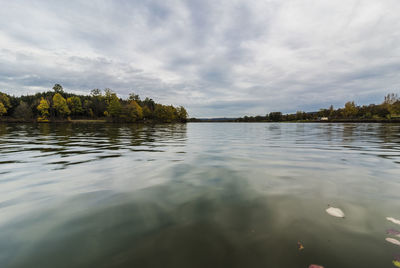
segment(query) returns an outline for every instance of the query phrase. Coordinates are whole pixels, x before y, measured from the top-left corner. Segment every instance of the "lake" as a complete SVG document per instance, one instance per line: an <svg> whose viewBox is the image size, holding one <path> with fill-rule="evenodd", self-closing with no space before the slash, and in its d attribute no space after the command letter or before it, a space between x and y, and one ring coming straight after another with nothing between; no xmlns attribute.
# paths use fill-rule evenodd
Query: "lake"
<svg viewBox="0 0 400 268"><path fill-rule="evenodd" d="M388 229L400 230L400 225L387 221L386 217L400 218L400 125L395 124L271 123L197 123L149 126L142 125L94 124L0 124L0 267L267 267L308 267L311 263L326 267L394 267L392 261L400 256L400 247L386 241ZM346 218L335 218L325 211L330 206L341 208ZM304 250L298 250L298 241L304 246Z"/></svg>

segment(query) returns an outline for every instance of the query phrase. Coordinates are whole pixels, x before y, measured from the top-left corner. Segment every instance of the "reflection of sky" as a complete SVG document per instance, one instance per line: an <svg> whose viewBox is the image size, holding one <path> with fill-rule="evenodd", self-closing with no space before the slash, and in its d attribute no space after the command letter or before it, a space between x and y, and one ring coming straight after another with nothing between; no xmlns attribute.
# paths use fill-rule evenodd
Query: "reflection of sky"
<svg viewBox="0 0 400 268"><path fill-rule="evenodd" d="M295 267L317 262L330 267L352 267L347 264L377 267L391 256L391 249L385 248L385 229L392 227L384 218L388 216L398 217L399 197L400 125L371 124L191 123L153 126L106 124L50 124L28 125L0 124L0 265L10 262L38 267L54 267L56 263L64 263L68 266L98 267L110 263L143 267L143 262L156 266L160 260L164 267L196 267L205 260L212 264L218 261L231 267L239 263L246 263L238 267L278 267ZM347 216L344 220L331 217L324 212L328 204L341 208ZM298 239L305 245L304 255L296 255Z"/></svg>
<svg viewBox="0 0 400 268"><path fill-rule="evenodd" d="M170 174L176 165L182 164L206 169L210 167L231 169L246 177L251 177L250 183L277 193L287 193L291 190L296 191L303 191L321 179L318 174L328 181L335 181L335 178L353 178L348 183L352 185L363 184L357 180L362 178L370 182L358 190L380 195L394 195L395 187L379 193L382 189L378 178L391 178L399 175L400 149L399 125L361 124L226 124L193 123L187 124L153 126L129 125L39 125L0 125L0 152L2 156L0 163L0 201L1 213L20 213L12 205L27 206L28 211L33 201L44 202L58 196L70 196L78 193L104 190L129 191L162 183L182 174ZM345 187L341 190L347 193L354 189ZM272 177L267 183L262 179L266 177ZM303 183L289 184L298 179Z"/></svg>
<svg viewBox="0 0 400 268"><path fill-rule="evenodd" d="M397 11L400 7L399 1L393 0L350 0L311 2L307 0L295 1L228 1L136 1L123 1L87 3L80 1L55 2L47 1L33 4L29 1L5 1L0 11L0 89L17 95L51 88L54 83L60 83L69 91L88 93L91 89L109 87L125 97L133 91L143 96L148 96L162 103L187 106L190 116L200 117L221 116L241 116L245 114L264 114L272 111L295 112L299 110L313 111L333 105L337 107L352 99L360 104L379 103L387 91L395 90L400 81L398 75L400 68L399 56L400 28Z"/></svg>

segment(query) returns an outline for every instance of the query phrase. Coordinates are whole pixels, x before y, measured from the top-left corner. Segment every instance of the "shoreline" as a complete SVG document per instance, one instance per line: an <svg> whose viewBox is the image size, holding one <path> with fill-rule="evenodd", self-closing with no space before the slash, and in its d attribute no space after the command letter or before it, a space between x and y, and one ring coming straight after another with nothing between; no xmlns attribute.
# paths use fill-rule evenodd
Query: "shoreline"
<svg viewBox="0 0 400 268"><path fill-rule="evenodd" d="M323 121L315 120L284 121L254 121L250 122L227 120L226 121L222 120L189 120L186 122L175 122L149 121L128 122L116 121L111 121L104 119L87 119L65 120L54 120L46 122L40 122L36 120L7 119L1 119L0 124L10 123L15 124L21 123L22 124L67 124L130 124L174 124L197 123L372 123L395 124L400 124L400 119L390 120L332 120Z"/></svg>
<svg viewBox="0 0 400 268"><path fill-rule="evenodd" d="M227 121L219 120L214 121L212 120L204 120L190 121L189 119L188 123L387 123L400 123L400 119L390 120L381 120L373 119L371 120L329 120L325 121L315 120L309 120L287 121L241 121L225 120Z"/></svg>
<svg viewBox="0 0 400 268"><path fill-rule="evenodd" d="M130 122L124 121L112 121L104 119L96 119L90 120L86 119L66 120L60 120L42 121L32 120L10 119L5 119L7 120L2 119L1 121L0 119L0 124L19 124L17 123L24 124L149 124L147 125L156 124L183 124L188 122L183 122L177 121L172 122L152 121L149 120L145 121Z"/></svg>

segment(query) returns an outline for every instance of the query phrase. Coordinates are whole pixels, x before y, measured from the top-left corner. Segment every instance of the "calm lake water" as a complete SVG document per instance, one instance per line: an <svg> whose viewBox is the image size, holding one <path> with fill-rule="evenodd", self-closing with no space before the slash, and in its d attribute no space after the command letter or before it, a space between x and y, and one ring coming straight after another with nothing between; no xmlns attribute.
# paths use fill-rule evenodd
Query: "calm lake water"
<svg viewBox="0 0 400 268"><path fill-rule="evenodd" d="M28 124L24 125L0 124L0 267L272 267L308 267L311 263L327 267L394 267L392 262L400 252L400 247L385 241L387 228L400 230L400 226L387 221L386 217L400 218L400 125L370 124L300 124L192 123L154 126L103 124ZM343 219L332 217L325 212L329 205L341 208L347 216ZM304 245L304 250L299 251L297 245L298 240Z"/></svg>

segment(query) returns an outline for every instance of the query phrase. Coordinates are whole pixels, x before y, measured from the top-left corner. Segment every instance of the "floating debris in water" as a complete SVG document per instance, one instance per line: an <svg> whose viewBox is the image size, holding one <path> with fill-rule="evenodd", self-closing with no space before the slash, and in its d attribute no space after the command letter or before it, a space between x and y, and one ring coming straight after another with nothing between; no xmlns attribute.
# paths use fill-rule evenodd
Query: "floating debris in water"
<svg viewBox="0 0 400 268"><path fill-rule="evenodd" d="M400 231L398 231L394 229L389 229L385 232L387 232L387 234L396 235L394 236L399 236L400 238Z"/></svg>
<svg viewBox="0 0 400 268"><path fill-rule="evenodd" d="M394 260L398 261L399 263L400 261L400 254L395 254L394 256Z"/></svg>
<svg viewBox="0 0 400 268"><path fill-rule="evenodd" d="M333 207L329 207L327 210L326 208L326 212L330 215L335 217L344 218L345 216L344 212L341 209Z"/></svg>
<svg viewBox="0 0 400 268"><path fill-rule="evenodd" d="M392 238L386 238L385 240L390 243L400 246L400 241L396 239Z"/></svg>
<svg viewBox="0 0 400 268"><path fill-rule="evenodd" d="M310 268L325 268L322 266L313 264L308 267Z"/></svg>
<svg viewBox="0 0 400 268"><path fill-rule="evenodd" d="M304 247L300 241L297 242L298 250L300 250L300 251L304 249Z"/></svg>
<svg viewBox="0 0 400 268"><path fill-rule="evenodd" d="M400 226L400 220L398 220L394 218L390 217L386 217L387 220L392 222L396 224L399 224Z"/></svg>
<svg viewBox="0 0 400 268"><path fill-rule="evenodd" d="M397 267L400 267L400 261L397 260L393 260L393 264Z"/></svg>

